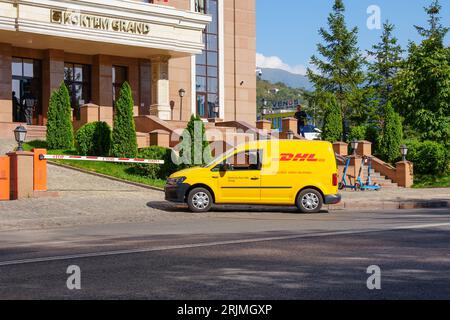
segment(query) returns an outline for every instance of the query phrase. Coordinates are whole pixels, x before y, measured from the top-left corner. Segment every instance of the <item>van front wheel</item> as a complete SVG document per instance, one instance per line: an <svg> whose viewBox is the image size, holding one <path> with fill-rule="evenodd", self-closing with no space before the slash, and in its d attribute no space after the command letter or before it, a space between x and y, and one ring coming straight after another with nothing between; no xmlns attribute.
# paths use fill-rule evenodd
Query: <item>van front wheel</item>
<svg viewBox="0 0 450 320"><path fill-rule="evenodd" d="M320 211L322 207L323 203L323 199L321 193L314 189L306 189L299 193L299 194L296 201L296 204L299 210L304 213L316 213Z"/></svg>
<svg viewBox="0 0 450 320"><path fill-rule="evenodd" d="M211 194L207 189L203 188L194 188L194 189L190 191L188 195L187 202L189 209L193 212L208 212L211 208L213 203L213 199Z"/></svg>

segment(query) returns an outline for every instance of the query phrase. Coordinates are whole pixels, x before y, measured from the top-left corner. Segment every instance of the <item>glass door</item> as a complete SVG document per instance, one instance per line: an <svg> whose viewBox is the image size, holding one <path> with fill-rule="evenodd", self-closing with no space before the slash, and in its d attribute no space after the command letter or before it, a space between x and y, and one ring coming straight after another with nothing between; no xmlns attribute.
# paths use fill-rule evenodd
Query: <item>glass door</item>
<svg viewBox="0 0 450 320"><path fill-rule="evenodd" d="M13 116L13 121L26 123L29 125L43 125L43 120L41 98L42 89L41 76L41 64L39 60L26 59L22 58L13 58L12 65L12 94Z"/></svg>

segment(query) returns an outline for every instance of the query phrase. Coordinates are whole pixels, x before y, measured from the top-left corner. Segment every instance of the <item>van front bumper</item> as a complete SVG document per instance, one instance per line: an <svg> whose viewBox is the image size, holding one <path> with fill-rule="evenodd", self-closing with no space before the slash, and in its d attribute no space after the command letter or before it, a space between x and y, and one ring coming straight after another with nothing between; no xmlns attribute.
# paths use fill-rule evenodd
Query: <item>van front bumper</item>
<svg viewBox="0 0 450 320"><path fill-rule="evenodd" d="M336 194L338 195L331 195L325 196L324 203L324 204L329 205L337 204L340 203L342 198L340 194Z"/></svg>
<svg viewBox="0 0 450 320"><path fill-rule="evenodd" d="M191 185L183 183L179 184L173 185L166 185L165 188L165 200L168 201L178 203L184 203L187 190L189 189Z"/></svg>

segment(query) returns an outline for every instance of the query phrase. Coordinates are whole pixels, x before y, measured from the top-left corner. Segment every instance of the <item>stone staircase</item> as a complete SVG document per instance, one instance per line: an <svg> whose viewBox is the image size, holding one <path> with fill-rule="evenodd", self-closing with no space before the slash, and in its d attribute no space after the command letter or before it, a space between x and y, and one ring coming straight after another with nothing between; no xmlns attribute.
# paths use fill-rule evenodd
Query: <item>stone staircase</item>
<svg viewBox="0 0 450 320"><path fill-rule="evenodd" d="M398 184L393 182L391 179L389 179L377 172L373 169L371 169L371 176L372 184L376 183L376 184L380 185L383 189L386 188L399 188ZM369 167L365 166L362 172L362 178L364 182L367 180L368 172L368 168Z"/></svg>
<svg viewBox="0 0 450 320"><path fill-rule="evenodd" d="M45 140L46 138L46 126L38 126L32 125L34 126L28 126L27 128L28 132L27 135L27 141L39 140Z"/></svg>

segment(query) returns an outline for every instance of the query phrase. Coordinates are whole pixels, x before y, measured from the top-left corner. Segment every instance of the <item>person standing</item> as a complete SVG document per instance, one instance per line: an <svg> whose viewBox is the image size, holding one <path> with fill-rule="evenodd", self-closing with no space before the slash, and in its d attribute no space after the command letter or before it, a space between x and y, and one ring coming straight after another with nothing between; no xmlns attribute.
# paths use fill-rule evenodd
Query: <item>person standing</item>
<svg viewBox="0 0 450 320"><path fill-rule="evenodd" d="M12 93L13 115L13 121L16 122L20 122L20 115L21 109L19 101L17 97L16 98L16 93L14 90Z"/></svg>
<svg viewBox="0 0 450 320"><path fill-rule="evenodd" d="M294 117L297 119L297 133L302 136L305 137L304 128L306 124L308 115L307 114L303 109L301 105L298 105L297 108L297 112L296 112Z"/></svg>
<svg viewBox="0 0 450 320"><path fill-rule="evenodd" d="M36 101L34 97L31 92L31 88L27 87L24 94L21 99L21 105L22 105L25 117L25 122L26 120L27 125L32 125L33 112L35 107Z"/></svg>

